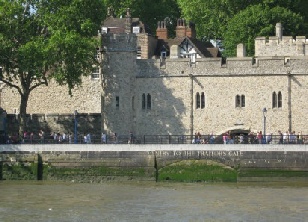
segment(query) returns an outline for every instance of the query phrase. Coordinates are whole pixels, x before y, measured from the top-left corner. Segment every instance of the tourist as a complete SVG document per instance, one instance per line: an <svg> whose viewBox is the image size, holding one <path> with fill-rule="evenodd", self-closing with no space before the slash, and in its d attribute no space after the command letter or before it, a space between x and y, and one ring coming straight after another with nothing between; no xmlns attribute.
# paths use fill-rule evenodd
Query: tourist
<svg viewBox="0 0 308 222"><path fill-rule="evenodd" d="M44 141L45 137L45 134L43 130L40 130L39 132L39 136L42 144L43 143L46 141Z"/></svg>
<svg viewBox="0 0 308 222"><path fill-rule="evenodd" d="M72 144L72 134L71 132L68 136L68 140L69 144Z"/></svg>
<svg viewBox="0 0 308 222"><path fill-rule="evenodd" d="M262 144L263 134L262 136L262 131L259 131L257 134L258 143L261 144Z"/></svg>
<svg viewBox="0 0 308 222"><path fill-rule="evenodd" d="M87 143L87 136L88 135L84 134L84 143Z"/></svg>
<svg viewBox="0 0 308 222"><path fill-rule="evenodd" d="M86 137L86 143L89 144L91 143L91 134L89 132Z"/></svg>
<svg viewBox="0 0 308 222"><path fill-rule="evenodd" d="M289 140L289 135L287 130L283 135L283 142L284 144L288 144Z"/></svg>
<svg viewBox="0 0 308 222"><path fill-rule="evenodd" d="M266 143L268 144L272 142L272 133L270 133L266 135Z"/></svg>
<svg viewBox="0 0 308 222"><path fill-rule="evenodd" d="M106 135L103 131L101 138L101 142L104 144L106 144Z"/></svg>
<svg viewBox="0 0 308 222"><path fill-rule="evenodd" d="M240 134L239 139L239 143L242 144L244 143L244 135L242 134Z"/></svg>
<svg viewBox="0 0 308 222"><path fill-rule="evenodd" d="M303 144L303 141L302 132L298 132L297 140L298 144Z"/></svg>

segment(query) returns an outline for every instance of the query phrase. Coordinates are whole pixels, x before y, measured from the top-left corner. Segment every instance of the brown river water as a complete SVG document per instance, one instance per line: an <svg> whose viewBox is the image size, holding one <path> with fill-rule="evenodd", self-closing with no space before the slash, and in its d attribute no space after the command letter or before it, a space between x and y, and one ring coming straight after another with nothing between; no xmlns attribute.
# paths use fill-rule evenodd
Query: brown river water
<svg viewBox="0 0 308 222"><path fill-rule="evenodd" d="M224 183L220 184L198 183L166 183L144 182L110 182L95 184L66 182L0 181L0 222L23 221L65 221L69 222L82 221L192 221L285 221L308 221L308 188L307 184L302 185L298 184L248 184Z"/></svg>

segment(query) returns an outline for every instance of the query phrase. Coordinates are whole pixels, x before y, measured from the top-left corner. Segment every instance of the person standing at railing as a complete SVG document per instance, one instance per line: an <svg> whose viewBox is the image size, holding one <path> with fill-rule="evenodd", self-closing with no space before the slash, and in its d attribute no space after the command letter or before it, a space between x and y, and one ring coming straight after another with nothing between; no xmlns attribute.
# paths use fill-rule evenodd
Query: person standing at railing
<svg viewBox="0 0 308 222"><path fill-rule="evenodd" d="M134 137L132 132L130 131L129 139L128 142L129 144L133 144L134 142Z"/></svg>
<svg viewBox="0 0 308 222"><path fill-rule="evenodd" d="M91 134L89 132L86 137L86 143L89 144L91 143Z"/></svg>
<svg viewBox="0 0 308 222"><path fill-rule="evenodd" d="M266 143L268 144L272 142L272 133L268 133L266 136Z"/></svg>
<svg viewBox="0 0 308 222"><path fill-rule="evenodd" d="M101 138L101 142L104 144L106 144L106 135L103 131Z"/></svg>
<svg viewBox="0 0 308 222"><path fill-rule="evenodd" d="M288 144L289 140L289 135L287 130L283 135L283 142L284 144Z"/></svg>
<svg viewBox="0 0 308 222"><path fill-rule="evenodd" d="M45 137L45 134L43 130L41 130L39 131L39 135L42 145L45 141L44 142Z"/></svg>
<svg viewBox="0 0 308 222"><path fill-rule="evenodd" d="M302 132L298 132L298 137L297 135L298 139L297 142L298 140L298 144L303 144L303 139Z"/></svg>
<svg viewBox="0 0 308 222"><path fill-rule="evenodd" d="M262 131L259 131L257 134L258 143L261 144L262 144L263 134L262 136Z"/></svg>

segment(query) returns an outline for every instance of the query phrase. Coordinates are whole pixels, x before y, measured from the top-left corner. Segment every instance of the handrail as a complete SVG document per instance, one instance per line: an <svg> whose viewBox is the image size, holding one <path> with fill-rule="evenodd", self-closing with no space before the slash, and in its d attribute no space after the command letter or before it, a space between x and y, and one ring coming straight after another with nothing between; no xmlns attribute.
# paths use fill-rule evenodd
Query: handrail
<svg viewBox="0 0 308 222"><path fill-rule="evenodd" d="M101 135L95 134L91 136L91 141L85 141L84 136L80 134L77 138L77 144L83 144L87 143L96 144L308 144L308 135L275 135L259 137L255 134L241 135L226 136L222 135L203 135L199 136L191 135L133 135L135 136L127 135L122 135L116 136L110 135L106 135L106 140L104 141L102 140ZM37 135L32 138L24 138L10 137L3 140L2 144L6 143L7 144L57 144L69 144L75 142L73 137L68 137L64 140L59 140L52 137L39 138Z"/></svg>

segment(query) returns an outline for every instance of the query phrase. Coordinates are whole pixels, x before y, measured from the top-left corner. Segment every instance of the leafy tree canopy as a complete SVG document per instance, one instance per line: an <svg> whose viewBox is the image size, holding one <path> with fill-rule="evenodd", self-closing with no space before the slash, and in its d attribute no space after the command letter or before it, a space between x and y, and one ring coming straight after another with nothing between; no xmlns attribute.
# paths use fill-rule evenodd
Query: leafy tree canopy
<svg viewBox="0 0 308 222"><path fill-rule="evenodd" d="M177 0L182 13L185 19L196 22L197 36L205 40L214 39L219 39L223 40L225 46L228 48L225 54L229 56L234 55L234 50L236 49L235 44L240 39L244 42L248 43L248 52L250 55L253 51L249 50L253 47L253 39L258 35L264 34L267 35L274 32L274 28L269 32L270 26L274 27L276 21L282 22L284 27L286 27L285 34L296 33L298 35L308 35L308 18L307 14L308 8L308 0ZM265 22L262 25L259 21ZM268 29L268 32L263 31ZM247 40L243 41L244 37ZM230 47L235 47L232 50ZM279 13L284 13L280 15Z"/></svg>
<svg viewBox="0 0 308 222"><path fill-rule="evenodd" d="M275 36L275 24L279 22L283 23L284 31L284 35L294 36L296 31L300 29L300 25L303 21L303 19L300 15L293 12L285 8L279 6L272 8L260 4L251 6L240 12L231 19L228 23L228 28L224 35L224 42L225 50L224 52L226 56L236 56L236 45L243 42L246 47L248 57L254 55L254 39L258 36Z"/></svg>
<svg viewBox="0 0 308 222"><path fill-rule="evenodd" d="M169 24L174 27L176 19L180 18L180 11L176 0L130 0L103 0L106 8L112 6L117 17L126 15L126 9L130 7L132 17L136 17L141 19L141 21L148 25L154 35L157 27L157 22L165 20L166 18L170 21Z"/></svg>
<svg viewBox="0 0 308 222"><path fill-rule="evenodd" d="M23 127L23 119L26 113L27 102L31 91L42 85L48 85L48 80L52 78L56 79L59 84L67 84L70 92L73 87L81 83L81 76L90 73L92 66L95 61L94 56L97 43L93 37L97 34L97 31L102 20L103 3L99 0L0 0L0 65L2 69L0 76L1 80L8 85L18 91L21 97L20 113L21 119L21 127Z"/></svg>

